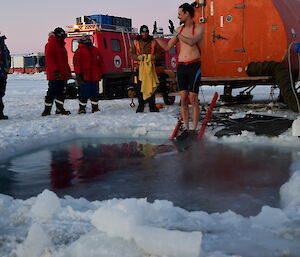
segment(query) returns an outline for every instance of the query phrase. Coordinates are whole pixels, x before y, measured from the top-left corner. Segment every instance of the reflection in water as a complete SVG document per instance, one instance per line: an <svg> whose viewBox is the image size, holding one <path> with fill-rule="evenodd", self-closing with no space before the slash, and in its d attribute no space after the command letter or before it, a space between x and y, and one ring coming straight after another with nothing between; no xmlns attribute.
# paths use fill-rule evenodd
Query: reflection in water
<svg viewBox="0 0 300 257"><path fill-rule="evenodd" d="M130 166L134 166L135 158L138 158L144 168L149 168L149 158L152 158L161 147L149 144L138 144L137 142L133 142L120 144L103 144L81 143L77 142L66 148L55 149L51 151L51 182L53 189L61 189L72 185L72 180L74 185L76 179L91 179L107 172L125 169Z"/></svg>
<svg viewBox="0 0 300 257"><path fill-rule="evenodd" d="M246 148L240 147L236 148L225 145L210 145L208 144L189 153L185 161L180 161L182 171L180 179L181 185L184 189L185 197L189 199L189 194L194 196L193 187L202 188L198 191L205 194L198 197L201 198L207 198L202 200L206 210L217 211L221 212L226 205L232 210L237 211L242 204L243 208L243 212L252 213L254 207L258 213L262 204L279 207L279 187L288 180L289 174L289 166L291 162L291 153L282 151L269 147L254 147ZM196 208L195 203L191 202L189 207Z"/></svg>
<svg viewBox="0 0 300 257"><path fill-rule="evenodd" d="M71 195L75 197L84 197L90 200L101 200L115 198L146 198L150 201L157 199L164 199L172 201L175 205L191 210L201 210L211 212L223 212L229 209L244 215L254 215L259 212L263 205L278 207L279 201L279 187L288 180L292 151L283 151L270 147L251 147L241 146L231 147L227 145L207 143L180 153L171 145L143 144L137 142L121 143L104 142L103 140L80 140L49 147L43 150L9 160L0 164L0 192L22 199L26 199L31 196L35 196L47 188L56 192L58 196Z"/></svg>

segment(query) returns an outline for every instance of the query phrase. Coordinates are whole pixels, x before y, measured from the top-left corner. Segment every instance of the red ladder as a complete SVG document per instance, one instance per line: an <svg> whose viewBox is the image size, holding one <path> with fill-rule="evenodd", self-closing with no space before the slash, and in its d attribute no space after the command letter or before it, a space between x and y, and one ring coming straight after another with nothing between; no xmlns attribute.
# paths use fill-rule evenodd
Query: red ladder
<svg viewBox="0 0 300 257"><path fill-rule="evenodd" d="M209 108L206 113L204 120L200 129L198 135L196 139L196 141L200 141L202 138L204 134L207 124L209 121L211 117L213 109L218 98L218 94L219 93L215 92L214 96L209 106Z"/></svg>
<svg viewBox="0 0 300 257"><path fill-rule="evenodd" d="M206 113L204 120L197 136L196 141L200 141L201 140L203 136L207 125L211 117L213 109L218 98L218 94L219 93L215 92L214 96L209 106L209 108ZM172 140L177 136L181 126L182 126L183 122L182 115L180 115L178 119L177 123L170 138Z"/></svg>

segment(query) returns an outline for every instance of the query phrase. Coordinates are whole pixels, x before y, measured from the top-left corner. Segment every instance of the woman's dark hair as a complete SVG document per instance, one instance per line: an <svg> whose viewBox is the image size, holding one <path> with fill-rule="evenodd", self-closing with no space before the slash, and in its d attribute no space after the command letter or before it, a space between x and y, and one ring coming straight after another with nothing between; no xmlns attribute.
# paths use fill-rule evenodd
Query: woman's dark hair
<svg viewBox="0 0 300 257"><path fill-rule="evenodd" d="M185 14L187 11L192 18L194 17L195 10L194 12L193 4L190 5L189 3L185 3L181 5L178 7L182 9Z"/></svg>

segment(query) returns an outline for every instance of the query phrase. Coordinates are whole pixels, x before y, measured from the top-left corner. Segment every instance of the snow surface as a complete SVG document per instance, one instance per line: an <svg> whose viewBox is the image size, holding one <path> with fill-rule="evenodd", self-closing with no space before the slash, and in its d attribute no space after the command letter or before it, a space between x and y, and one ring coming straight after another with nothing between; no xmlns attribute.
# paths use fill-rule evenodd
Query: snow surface
<svg viewBox="0 0 300 257"><path fill-rule="evenodd" d="M265 205L257 216L244 217L231 211L209 214L202 211L190 212L175 206L169 201L158 199L152 203L144 199L108 199L104 201L89 201L83 198L75 199L69 196L59 199L52 191L44 190L41 194L26 200L15 199L6 195L0 195L0 256L39 257L72 257L116 256L141 257L179 256L211 257L242 256L246 257L291 256L300 256L300 162L299 139L292 136L292 128L276 138L259 137L245 130L240 136L233 136L216 139L209 130L204 139L227 144L253 144L272 145L294 149L293 163L290 168L290 179L280 188L281 208L273 208ZM134 109L129 107L129 99L100 101L100 113L77 115L78 102L74 100L66 100L65 107L73 113L69 116L57 116L41 117L47 84L44 74L27 75L21 74L9 75L6 95L4 99L6 113L10 120L0 121L0 160L40 148L46 145L53 144L67 140L88 137L100 137L133 138L146 140L151 138L168 139L175 125L179 111L178 104L167 106L158 113L149 113L147 107L145 113L136 114ZM238 111L233 117L243 117L247 112L267 114L295 119L297 115L291 111L274 109L271 104L263 110ZM201 102L209 102L215 91L222 92L222 87L203 87L203 93L199 95ZM269 88L259 86L254 92L256 99L269 99ZM230 108L223 107L215 110L221 112L231 112Z"/></svg>

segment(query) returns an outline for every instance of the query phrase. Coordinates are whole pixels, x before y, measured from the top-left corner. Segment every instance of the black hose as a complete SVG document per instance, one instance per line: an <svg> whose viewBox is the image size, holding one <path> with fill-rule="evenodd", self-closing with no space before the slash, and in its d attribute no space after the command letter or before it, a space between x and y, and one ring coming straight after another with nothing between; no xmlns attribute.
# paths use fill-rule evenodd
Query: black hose
<svg viewBox="0 0 300 257"><path fill-rule="evenodd" d="M281 94L285 103L287 104L289 108L295 112L298 112L297 100L294 95L293 90L294 85L291 85L291 82L288 68L284 64L280 62L270 61L265 61L263 62L252 62L248 64L247 73L250 76L271 76L280 89ZM298 98L299 100L299 94L297 94Z"/></svg>

